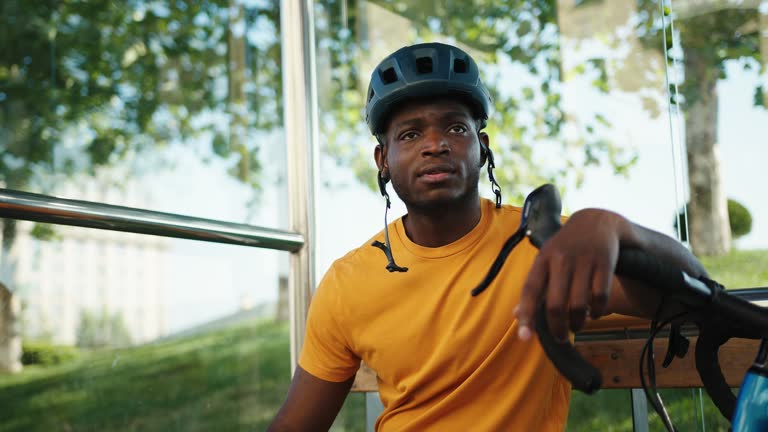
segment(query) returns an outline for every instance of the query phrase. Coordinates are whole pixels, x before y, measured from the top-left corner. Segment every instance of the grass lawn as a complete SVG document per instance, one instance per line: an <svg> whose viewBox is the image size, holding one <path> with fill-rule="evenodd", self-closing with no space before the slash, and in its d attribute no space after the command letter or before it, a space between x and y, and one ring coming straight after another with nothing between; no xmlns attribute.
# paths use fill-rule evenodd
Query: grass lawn
<svg viewBox="0 0 768 432"><path fill-rule="evenodd" d="M730 289L761 287L768 287L768 250L733 250L728 255L721 257L702 257L701 261L710 274L712 278Z"/></svg>
<svg viewBox="0 0 768 432"><path fill-rule="evenodd" d="M199 431L264 430L283 400L290 380L288 327L270 322L260 322L183 339L126 349L89 353L75 362L55 367L42 368L28 367L22 374L0 377L0 431L136 431ZM363 398L350 397L334 428L335 431L363 430L365 417Z"/></svg>

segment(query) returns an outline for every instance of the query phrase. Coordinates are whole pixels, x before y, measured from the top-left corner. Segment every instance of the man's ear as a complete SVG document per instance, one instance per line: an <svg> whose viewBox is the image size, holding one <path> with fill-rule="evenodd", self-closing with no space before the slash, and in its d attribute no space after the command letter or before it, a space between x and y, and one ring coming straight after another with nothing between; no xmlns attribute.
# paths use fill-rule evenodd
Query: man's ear
<svg viewBox="0 0 768 432"><path fill-rule="evenodd" d="M481 153L480 166L483 166L486 162L488 158L489 146L489 142L490 140L488 134L484 132L478 132L478 136L480 143L480 149Z"/></svg>
<svg viewBox="0 0 768 432"><path fill-rule="evenodd" d="M374 157L377 167L380 172L384 170L388 171L388 167L386 161L386 147L380 144L375 147L374 153Z"/></svg>

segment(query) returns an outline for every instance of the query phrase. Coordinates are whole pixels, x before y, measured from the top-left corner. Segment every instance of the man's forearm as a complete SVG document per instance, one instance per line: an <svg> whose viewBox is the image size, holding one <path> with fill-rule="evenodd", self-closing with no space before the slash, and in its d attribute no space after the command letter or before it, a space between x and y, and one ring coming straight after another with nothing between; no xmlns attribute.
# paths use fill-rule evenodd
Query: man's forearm
<svg viewBox="0 0 768 432"><path fill-rule="evenodd" d="M620 243L622 247L634 247L644 251L658 258L662 261L676 266L693 277L708 276L708 273L699 260L681 243L677 240L671 237L630 222L632 226L631 233L627 238L620 239Z"/></svg>
<svg viewBox="0 0 768 432"><path fill-rule="evenodd" d="M682 243L671 237L630 222L630 228L620 238L621 247L637 248L657 258L663 262L677 267L693 277L709 276L707 272L701 263ZM644 282L623 277L619 277L620 285L609 302L609 311L615 313L650 318L657 312L663 295L657 289ZM680 305L674 304L666 304L661 317L669 317L680 312Z"/></svg>

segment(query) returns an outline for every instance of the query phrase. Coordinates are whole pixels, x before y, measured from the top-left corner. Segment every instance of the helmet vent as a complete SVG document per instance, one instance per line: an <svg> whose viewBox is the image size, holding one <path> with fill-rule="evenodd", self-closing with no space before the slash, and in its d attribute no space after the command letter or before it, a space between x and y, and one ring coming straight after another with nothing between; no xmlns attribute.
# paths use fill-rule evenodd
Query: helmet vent
<svg viewBox="0 0 768 432"><path fill-rule="evenodd" d="M375 96L375 92L373 88L371 88L368 97L367 102L370 102L373 98Z"/></svg>
<svg viewBox="0 0 768 432"><path fill-rule="evenodd" d="M456 58L458 59L454 59L454 64L453 66L454 72L459 73L465 73L468 71L468 67L467 63L464 59L460 59Z"/></svg>
<svg viewBox="0 0 768 432"><path fill-rule="evenodd" d="M397 81L397 75L395 71L394 67L391 67L381 72L381 78L384 84L390 84Z"/></svg>
<svg viewBox="0 0 768 432"><path fill-rule="evenodd" d="M433 73L433 62L431 57L421 57L416 59L416 68L418 73L420 74Z"/></svg>

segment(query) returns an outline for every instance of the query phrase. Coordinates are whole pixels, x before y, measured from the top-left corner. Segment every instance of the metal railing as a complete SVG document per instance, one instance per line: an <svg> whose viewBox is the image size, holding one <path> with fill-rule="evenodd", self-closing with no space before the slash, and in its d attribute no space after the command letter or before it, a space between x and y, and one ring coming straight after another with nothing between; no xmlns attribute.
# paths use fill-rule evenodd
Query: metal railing
<svg viewBox="0 0 768 432"><path fill-rule="evenodd" d="M300 250L305 243L304 236L298 233L249 225L221 221L94 202L61 198L45 195L0 188L0 218L7 218L47 223L162 236L280 250L294 252Z"/></svg>

